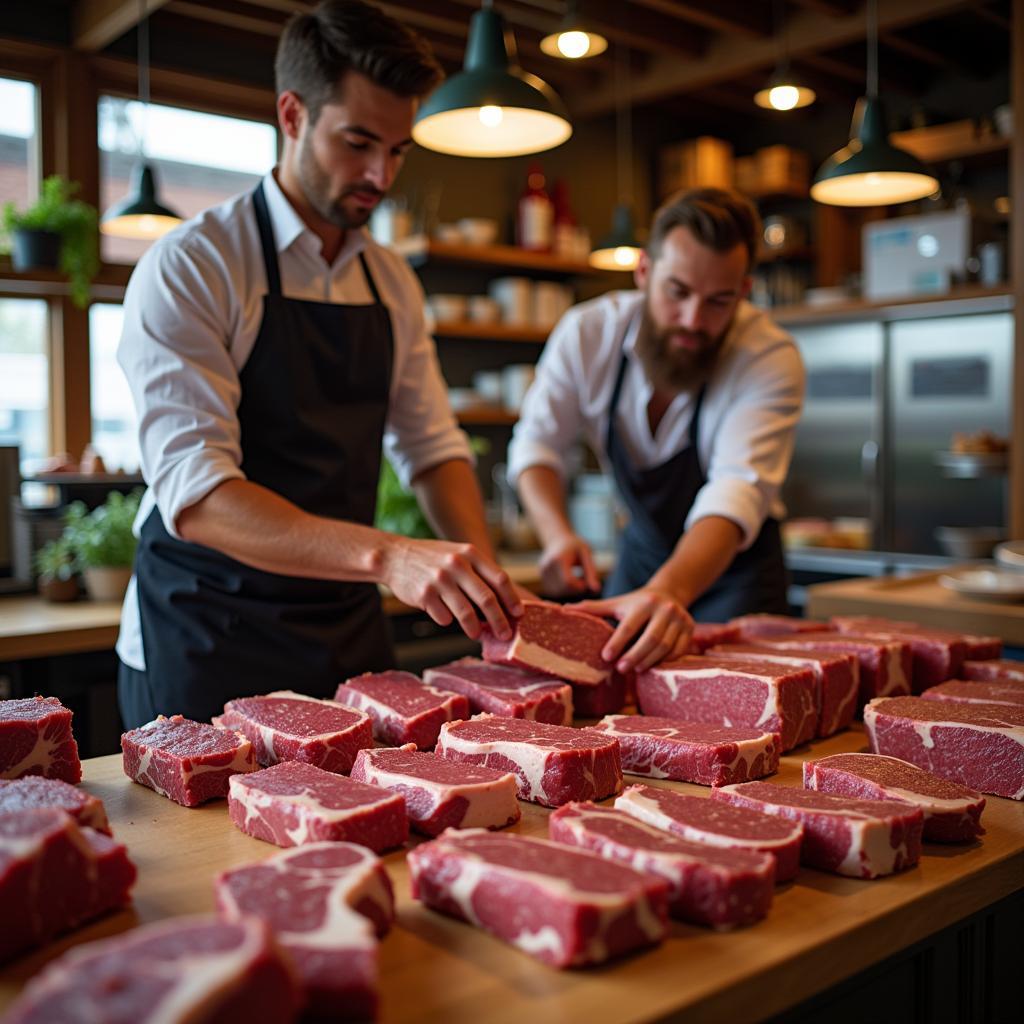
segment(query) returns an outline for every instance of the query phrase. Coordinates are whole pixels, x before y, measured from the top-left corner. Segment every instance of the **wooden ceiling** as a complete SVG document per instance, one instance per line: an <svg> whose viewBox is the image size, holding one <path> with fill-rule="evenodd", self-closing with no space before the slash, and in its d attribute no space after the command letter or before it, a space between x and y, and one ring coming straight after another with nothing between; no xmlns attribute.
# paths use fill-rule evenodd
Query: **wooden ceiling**
<svg viewBox="0 0 1024 1024"><path fill-rule="evenodd" d="M865 60L865 7L862 0L792 0L782 5L763 0L586 0L581 5L588 19L616 45L627 47L631 62L631 95L636 105L673 105L684 99L749 113L751 91L761 84L780 54L773 12L780 6L785 10L787 46L795 69L825 98L848 101L863 91ZM918 95L943 74L981 76L1008 60L1011 0L886 0L879 3L881 85L884 91ZM218 46L267 58L268 85L272 52L283 25L292 14L312 8L316 0L69 0L70 42L78 49L97 52L123 44L144 10L150 15L155 64L161 34L194 41L196 46L216 53ZM552 83L576 117L596 116L615 108L614 51L577 64L549 57L540 51L540 39L558 26L566 10L566 0L495 0L494 4L514 32L522 66ZM480 0L381 0L380 6L425 36L449 74L461 66L469 20Z"/></svg>

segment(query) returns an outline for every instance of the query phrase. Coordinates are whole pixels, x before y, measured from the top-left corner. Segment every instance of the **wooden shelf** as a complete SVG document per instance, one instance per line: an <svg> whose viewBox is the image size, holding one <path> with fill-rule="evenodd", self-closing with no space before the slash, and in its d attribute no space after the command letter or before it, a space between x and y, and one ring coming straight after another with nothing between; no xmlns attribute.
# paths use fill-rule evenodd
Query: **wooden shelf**
<svg viewBox="0 0 1024 1024"><path fill-rule="evenodd" d="M496 407L480 406L457 411L456 416L460 425L469 427L480 426L513 426L518 420L518 412Z"/></svg>
<svg viewBox="0 0 1024 1024"><path fill-rule="evenodd" d="M1008 152L1010 140L1006 137L993 132L979 134L973 120L963 120L954 122L894 133L890 137L893 144L908 151L926 163L939 163L952 160L967 159Z"/></svg>
<svg viewBox="0 0 1024 1024"><path fill-rule="evenodd" d="M474 246L458 243L444 243L418 235L404 239L394 245L395 250L401 254L415 267L429 262L474 265L484 267L513 269L563 276L597 275L604 272L591 267L588 263L504 245Z"/></svg>
<svg viewBox="0 0 1024 1024"><path fill-rule="evenodd" d="M781 249L772 249L764 248L758 253L758 263L770 263L790 260L801 261L812 261L815 256L815 248L809 245L791 246Z"/></svg>
<svg viewBox="0 0 1024 1024"><path fill-rule="evenodd" d="M807 184L790 183L784 186L758 186L741 190L747 197L755 201L768 201L782 199L809 199L809 188Z"/></svg>
<svg viewBox="0 0 1024 1024"><path fill-rule="evenodd" d="M487 324L468 321L448 321L437 323L432 332L435 337L454 339L462 339L539 344L545 343L550 333L550 329L535 328L497 323Z"/></svg>

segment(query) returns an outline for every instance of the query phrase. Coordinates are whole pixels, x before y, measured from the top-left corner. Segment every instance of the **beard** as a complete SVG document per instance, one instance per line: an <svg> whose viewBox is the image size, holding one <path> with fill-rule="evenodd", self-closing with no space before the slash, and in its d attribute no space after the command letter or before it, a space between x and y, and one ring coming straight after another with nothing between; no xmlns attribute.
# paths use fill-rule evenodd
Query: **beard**
<svg viewBox="0 0 1024 1024"><path fill-rule="evenodd" d="M692 331L677 327L659 328L652 318L646 298L635 345L635 351L655 389L676 394L700 389L710 377L716 363L722 342L732 322L716 338L703 331ZM673 342L677 339L687 339L693 347L680 348Z"/></svg>
<svg viewBox="0 0 1024 1024"><path fill-rule="evenodd" d="M346 185L337 197L330 194L330 179L318 163L312 149L310 138L306 136L300 144L298 156L298 178L306 199L318 215L331 224L343 230L361 228L368 222L373 210L362 206L351 209L346 208L344 201L348 196L358 192L382 197L383 193L372 184L364 181Z"/></svg>

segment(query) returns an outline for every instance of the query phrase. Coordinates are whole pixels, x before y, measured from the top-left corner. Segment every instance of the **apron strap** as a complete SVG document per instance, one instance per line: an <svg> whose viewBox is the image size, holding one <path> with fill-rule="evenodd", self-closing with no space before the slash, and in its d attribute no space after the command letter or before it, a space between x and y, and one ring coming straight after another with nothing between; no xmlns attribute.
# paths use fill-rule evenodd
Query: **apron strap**
<svg viewBox="0 0 1024 1024"><path fill-rule="evenodd" d="M383 303L373 276L370 271L364 252L360 252L359 257L360 263L369 289L376 304L383 305Z"/></svg>
<svg viewBox="0 0 1024 1024"><path fill-rule="evenodd" d="M254 191L253 196L257 223L266 273L268 292L273 295L281 295L280 274L273 231L262 180Z"/></svg>
<svg viewBox="0 0 1024 1024"><path fill-rule="evenodd" d="M690 423L688 429L688 443L693 449L701 475L702 481L707 479L700 462L699 449L699 419L706 392L706 382L697 394Z"/></svg>

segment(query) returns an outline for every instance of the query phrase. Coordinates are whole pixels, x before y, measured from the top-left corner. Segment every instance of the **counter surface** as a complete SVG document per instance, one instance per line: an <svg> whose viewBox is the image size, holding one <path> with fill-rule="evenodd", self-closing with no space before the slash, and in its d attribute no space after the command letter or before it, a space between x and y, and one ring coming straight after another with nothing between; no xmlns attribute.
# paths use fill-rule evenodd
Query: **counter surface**
<svg viewBox="0 0 1024 1024"><path fill-rule="evenodd" d="M385 857L396 891L398 920L381 947L381 1024L404 1022L567 1022L591 1020L607 1024L661 1020L685 1013L686 1021L742 1020L776 1014L1019 889L1024 881L1024 805L991 796L982 819L988 832L980 842L961 846L927 844L919 867L875 882L846 879L804 868L795 881L778 888L769 918L755 926L726 934L673 922L666 942L658 949L587 971L555 971L470 926L428 911L411 899L404 852ZM224 801L189 811L126 779L117 755L86 762L84 786L104 800L117 838L125 842L139 870L134 907L86 927L0 970L0 1012L33 973L68 946L125 930L136 923L214 909L212 882L219 870L268 857L275 848L240 833L230 823ZM798 786L803 759L865 749L863 733L856 728L784 757L776 781ZM523 819L513 830L525 835L545 835L548 810L522 803ZM654 783L706 796L709 790L680 783Z"/></svg>

